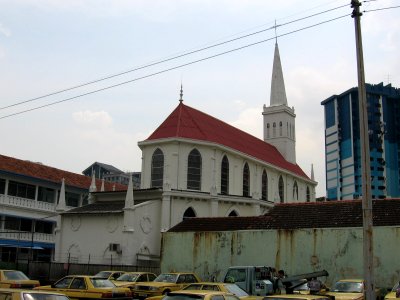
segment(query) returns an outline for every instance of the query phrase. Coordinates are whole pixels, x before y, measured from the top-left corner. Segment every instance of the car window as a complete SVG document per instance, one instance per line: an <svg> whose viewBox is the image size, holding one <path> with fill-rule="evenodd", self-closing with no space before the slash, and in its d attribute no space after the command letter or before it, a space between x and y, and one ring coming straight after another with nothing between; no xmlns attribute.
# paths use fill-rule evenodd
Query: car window
<svg viewBox="0 0 400 300"><path fill-rule="evenodd" d="M126 281L133 282L137 281L136 279L138 276L138 274L132 273L128 274L130 273L127 273L123 274L115 280L120 281Z"/></svg>
<svg viewBox="0 0 400 300"><path fill-rule="evenodd" d="M146 282L147 280L147 275L145 274L141 274L143 275L140 275L138 279L135 281L140 282Z"/></svg>
<svg viewBox="0 0 400 300"><path fill-rule="evenodd" d="M29 280L29 279L25 274L20 271L4 271L4 277L8 280Z"/></svg>
<svg viewBox="0 0 400 300"><path fill-rule="evenodd" d="M160 282L166 282L175 283L177 280L178 275L177 274L173 274L163 273L165 274L161 274L153 281Z"/></svg>
<svg viewBox="0 0 400 300"><path fill-rule="evenodd" d="M69 298L67 296L63 295L52 294L38 293L31 293L27 292L23 294L23 299L20 300L69 300Z"/></svg>
<svg viewBox="0 0 400 300"><path fill-rule="evenodd" d="M55 283L54 287L55 286L57 288L67 288L70 284L73 278L71 277L66 277L68 278L64 278Z"/></svg>
<svg viewBox="0 0 400 300"><path fill-rule="evenodd" d="M246 277L246 270L244 269L229 269L225 277L224 282L228 282L232 283L237 282L241 282L245 281Z"/></svg>
<svg viewBox="0 0 400 300"><path fill-rule="evenodd" d="M97 288L106 287L115 287L115 286L111 281L107 279L91 277L90 280L92 282L93 286Z"/></svg>
<svg viewBox="0 0 400 300"><path fill-rule="evenodd" d="M211 300L225 300L223 296L221 295L213 295L211 298Z"/></svg>
<svg viewBox="0 0 400 300"><path fill-rule="evenodd" d="M199 290L203 289L203 286L200 284L191 284L189 285L188 285L184 288L182 289L187 290Z"/></svg>
<svg viewBox="0 0 400 300"><path fill-rule="evenodd" d="M194 275L190 274L186 274L185 281L185 282L189 283L193 283L198 281L197 280Z"/></svg>
<svg viewBox="0 0 400 300"><path fill-rule="evenodd" d="M148 274L148 277L149 281L154 281L156 277L154 274Z"/></svg>
<svg viewBox="0 0 400 300"><path fill-rule="evenodd" d="M70 286L71 289L86 289L86 285L84 279L85 278L83 278L77 277L79 278L75 278L72 282Z"/></svg>
<svg viewBox="0 0 400 300"><path fill-rule="evenodd" d="M11 300L12 298L12 297L11 293L5 292L0 292L0 300Z"/></svg>
<svg viewBox="0 0 400 300"><path fill-rule="evenodd" d="M337 282L334 286L332 290L334 292L346 292L361 293L363 290L363 284L360 282Z"/></svg>
<svg viewBox="0 0 400 300"><path fill-rule="evenodd" d="M241 288L235 284L225 284L225 287L229 293L231 293L239 297L248 296L248 293Z"/></svg>
<svg viewBox="0 0 400 300"><path fill-rule="evenodd" d="M176 282L179 283L184 283L185 281L185 275L179 275L179 276Z"/></svg>
<svg viewBox="0 0 400 300"><path fill-rule="evenodd" d="M203 288L201 289L205 290L220 291L219 287L216 285L203 285Z"/></svg>

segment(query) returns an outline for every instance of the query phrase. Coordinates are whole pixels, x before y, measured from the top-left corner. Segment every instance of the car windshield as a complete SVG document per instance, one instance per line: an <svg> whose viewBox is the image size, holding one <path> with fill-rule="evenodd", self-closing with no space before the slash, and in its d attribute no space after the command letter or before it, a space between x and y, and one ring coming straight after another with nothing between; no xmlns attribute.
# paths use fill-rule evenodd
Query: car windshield
<svg viewBox="0 0 400 300"><path fill-rule="evenodd" d="M4 271L4 277L8 280L29 280L29 279L25 274L20 271Z"/></svg>
<svg viewBox="0 0 400 300"><path fill-rule="evenodd" d="M107 271L102 271L98 273L93 276L103 278L108 278L111 274L111 272Z"/></svg>
<svg viewBox="0 0 400 300"><path fill-rule="evenodd" d="M37 293L33 293L25 292L27 293L23 293L23 300L69 300L69 298L67 296L63 295L53 294Z"/></svg>
<svg viewBox="0 0 400 300"><path fill-rule="evenodd" d="M114 282L113 284L110 280L106 279L92 277L90 280L92 283L94 287L99 288L104 288L115 287Z"/></svg>
<svg viewBox="0 0 400 300"><path fill-rule="evenodd" d="M166 274L161 274L153 281L158 282L166 282L175 283L177 280L178 275L176 274L172 274L164 273Z"/></svg>
<svg viewBox="0 0 400 300"><path fill-rule="evenodd" d="M294 288L294 291L308 291L309 289L308 285L306 284L308 283L304 283Z"/></svg>
<svg viewBox="0 0 400 300"><path fill-rule="evenodd" d="M167 295L162 299L165 300L189 300L198 299L202 299L205 297L201 295L187 294L172 294L172 293Z"/></svg>
<svg viewBox="0 0 400 300"><path fill-rule="evenodd" d="M128 273L124 274L117 278L116 281L124 281L135 282L137 279L139 275L137 274L131 274Z"/></svg>
<svg viewBox="0 0 400 300"><path fill-rule="evenodd" d="M361 293L363 290L363 284L360 282L336 282L333 288L332 287L332 292L357 293Z"/></svg>
<svg viewBox="0 0 400 300"><path fill-rule="evenodd" d="M225 287L229 293L231 293L239 297L245 296L249 296L248 293L241 288L235 284L225 284Z"/></svg>

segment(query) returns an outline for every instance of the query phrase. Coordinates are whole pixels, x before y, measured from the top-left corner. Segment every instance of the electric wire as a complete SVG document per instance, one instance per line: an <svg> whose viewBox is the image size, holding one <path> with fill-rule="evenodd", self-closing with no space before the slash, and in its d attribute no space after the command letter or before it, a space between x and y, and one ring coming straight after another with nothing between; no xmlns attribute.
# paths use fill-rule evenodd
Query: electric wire
<svg viewBox="0 0 400 300"><path fill-rule="evenodd" d="M35 101L79 88L103 81L127 74L133 72L147 68L180 58L223 45L265 32L274 29L301 21L323 14L345 7L350 5L346 4L329 9L313 14L300 18L277 25L272 26L268 28L260 30L225 41L201 48L168 58L160 60L137 67L133 68L133 69L118 73L97 79L91 81L67 88L40 96L1 107L0 106L0 110L6 109L31 102Z"/></svg>
<svg viewBox="0 0 400 300"><path fill-rule="evenodd" d="M268 41L274 40L279 37L283 37L289 35L324 24L346 17L350 16L352 14L346 14L341 16L337 17L298 29L266 39L252 43L239 47L222 52L209 56L186 63L182 64L169 68L146 75L129 80L85 93L71 97L35 107L6 115L0 117L0 119L3 119L44 108L58 104L76 99L81 97L93 94L123 85L164 73L177 69L201 62L224 55L241 50L264 43Z"/></svg>

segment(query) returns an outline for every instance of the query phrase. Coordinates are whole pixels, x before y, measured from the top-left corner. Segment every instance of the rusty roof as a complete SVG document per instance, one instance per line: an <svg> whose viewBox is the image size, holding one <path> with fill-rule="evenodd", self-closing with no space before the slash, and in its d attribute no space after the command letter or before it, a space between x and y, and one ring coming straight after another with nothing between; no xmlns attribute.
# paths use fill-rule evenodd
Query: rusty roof
<svg viewBox="0 0 400 300"><path fill-rule="evenodd" d="M281 229L288 230L306 228L330 228L353 227L363 227L362 212L362 205L361 200L347 200L345 201L336 201L301 203L277 204L265 216L247 217L227 217L205 218L187 218L169 230L169 232L193 232L216 231L255 230ZM384 200L373 200L373 226L396 226L400 225L400 199L386 199Z"/></svg>

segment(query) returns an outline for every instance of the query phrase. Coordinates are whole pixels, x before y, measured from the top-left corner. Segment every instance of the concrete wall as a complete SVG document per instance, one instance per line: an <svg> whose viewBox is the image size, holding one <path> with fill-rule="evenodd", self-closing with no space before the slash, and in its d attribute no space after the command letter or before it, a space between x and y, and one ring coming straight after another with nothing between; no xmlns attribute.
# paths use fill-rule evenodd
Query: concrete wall
<svg viewBox="0 0 400 300"><path fill-rule="evenodd" d="M325 282L330 285L340 278L363 278L362 228L334 228L330 229L266 230L254 231L222 232L193 232L177 233L171 232L163 233L161 271L194 271L205 280L209 280L212 276L216 276L218 280L222 280L226 269L230 266L237 265L261 265L272 266L278 269L283 269L290 275L306 273L324 269L328 271L330 275ZM400 266L398 259L400 240L400 227L374 227L374 249L375 277L376 285L380 287L392 287L394 283L400 279Z"/></svg>

